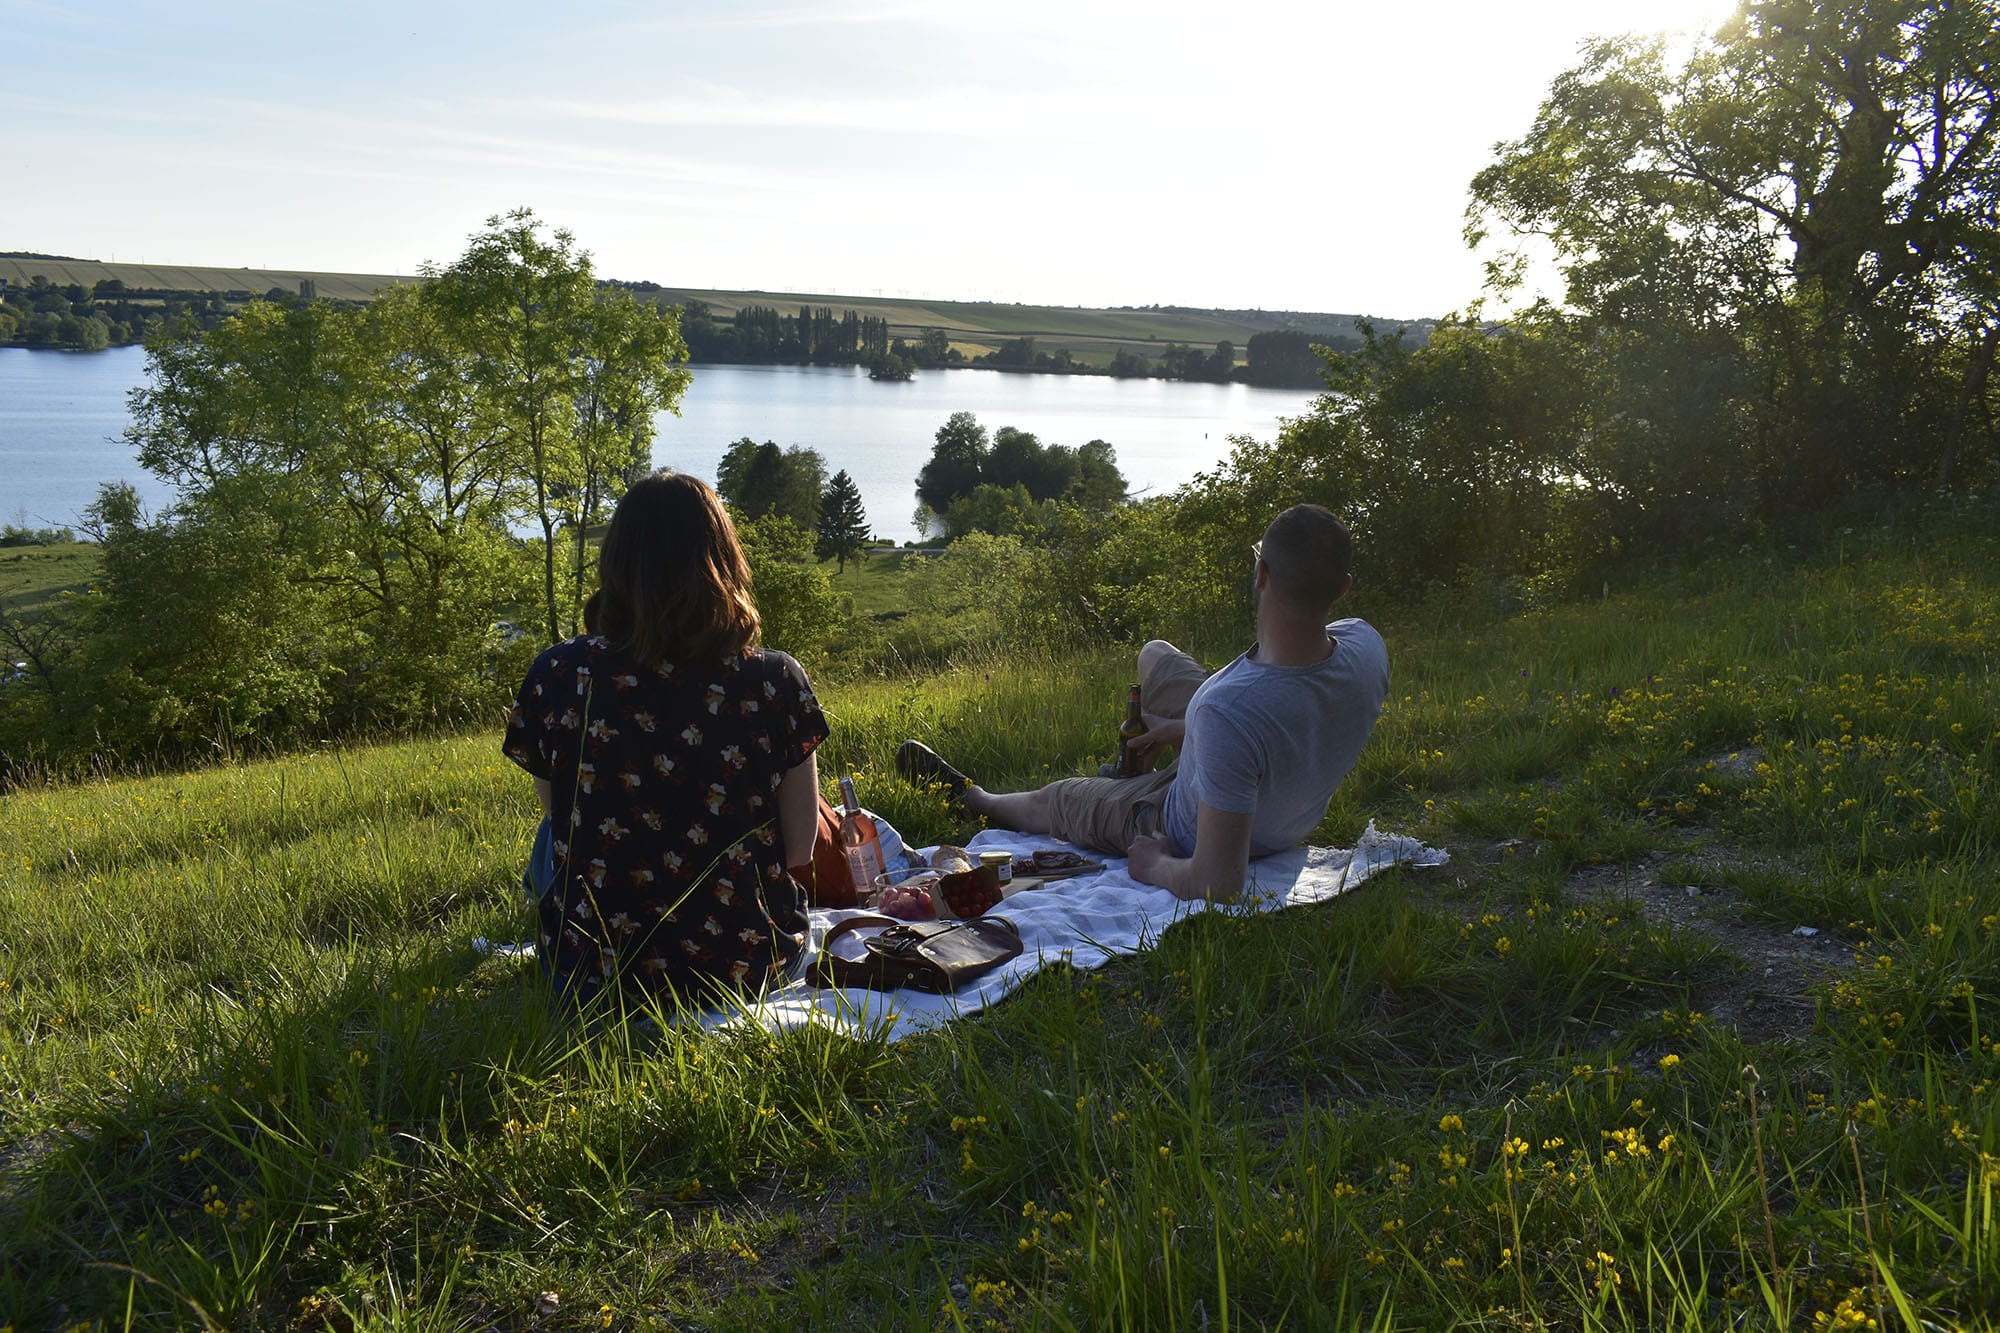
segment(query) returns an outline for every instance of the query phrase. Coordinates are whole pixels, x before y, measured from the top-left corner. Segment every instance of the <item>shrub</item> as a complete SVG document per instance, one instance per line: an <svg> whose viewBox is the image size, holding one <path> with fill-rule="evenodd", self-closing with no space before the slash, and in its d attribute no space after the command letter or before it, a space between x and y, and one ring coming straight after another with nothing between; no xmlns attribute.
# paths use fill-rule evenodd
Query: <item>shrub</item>
<svg viewBox="0 0 2000 1333"><path fill-rule="evenodd" d="M846 620L846 606L814 556L812 533L789 518L774 514L747 520L737 519L737 530L753 575L753 595L761 617L761 643L789 653L812 669L823 662L828 648Z"/></svg>

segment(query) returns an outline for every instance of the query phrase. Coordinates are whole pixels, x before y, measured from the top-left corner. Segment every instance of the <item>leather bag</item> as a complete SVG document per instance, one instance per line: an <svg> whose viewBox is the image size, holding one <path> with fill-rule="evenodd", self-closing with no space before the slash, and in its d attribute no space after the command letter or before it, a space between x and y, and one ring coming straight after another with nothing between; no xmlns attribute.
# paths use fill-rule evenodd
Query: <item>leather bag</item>
<svg viewBox="0 0 2000 1333"><path fill-rule="evenodd" d="M962 920L907 922L872 914L845 919L828 931L809 977L816 987L863 988L886 991L907 988L946 995L1024 952L1018 928L1007 918L988 915ZM830 948L836 939L854 929L872 926L888 927L865 941L866 955L858 960L837 957Z"/></svg>

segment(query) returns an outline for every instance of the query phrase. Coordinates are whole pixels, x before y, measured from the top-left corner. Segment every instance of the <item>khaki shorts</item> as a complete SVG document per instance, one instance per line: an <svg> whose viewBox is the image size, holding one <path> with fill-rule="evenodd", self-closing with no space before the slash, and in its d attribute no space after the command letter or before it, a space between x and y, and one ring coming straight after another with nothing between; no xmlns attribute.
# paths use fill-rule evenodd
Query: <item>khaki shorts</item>
<svg viewBox="0 0 2000 1333"><path fill-rule="evenodd" d="M1165 805L1178 760L1137 778L1086 777L1062 780L1048 786L1050 833L1068 843L1104 854L1124 856L1141 832L1163 830ZM1192 695L1209 673L1194 658L1177 651L1159 656L1140 681L1143 711L1172 719L1184 716Z"/></svg>

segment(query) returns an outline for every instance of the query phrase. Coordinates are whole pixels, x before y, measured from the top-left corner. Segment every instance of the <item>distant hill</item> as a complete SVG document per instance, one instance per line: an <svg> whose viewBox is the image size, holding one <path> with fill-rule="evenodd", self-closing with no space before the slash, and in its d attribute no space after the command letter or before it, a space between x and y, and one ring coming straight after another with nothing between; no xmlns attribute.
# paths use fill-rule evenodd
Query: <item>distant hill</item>
<svg viewBox="0 0 2000 1333"><path fill-rule="evenodd" d="M318 295L329 299L366 300L385 286L416 281L415 275L379 275L343 274L284 269L223 268L106 262L9 252L0 255L0 282L24 285L34 276L44 276L57 285L78 284L89 290L99 282L117 280L130 289L225 293L240 292L261 296L274 287L296 292L302 279L315 281Z"/></svg>
<svg viewBox="0 0 2000 1333"><path fill-rule="evenodd" d="M788 292L705 290L617 279L640 297L678 305L701 300L721 319L745 305L770 306L792 316L803 305L885 318L893 336L914 339L926 329L941 328L968 357L992 350L1009 340L1032 336L1041 351L1068 349L1077 360L1105 365L1121 348L1152 360L1171 343L1207 347L1227 339L1241 352L1251 334L1273 330L1296 330L1332 338L1355 338L1358 315L1264 310L1208 310L1177 306L1127 307L1103 309ZM365 301L383 287L416 281L416 275L352 274L273 268L228 268L121 263L0 251L0 284L26 284L37 274L59 285L79 284L87 289L110 279L140 291L214 292L241 301L277 288L296 293L309 280L317 297ZM1435 321L1375 318L1379 329L1408 328L1418 339L1427 336Z"/></svg>
<svg viewBox="0 0 2000 1333"><path fill-rule="evenodd" d="M912 340L931 327L945 330L952 343L971 357L1014 339L1031 336L1041 352L1068 349L1076 359L1097 365L1107 364L1120 348L1152 358L1172 343L1208 348L1223 339L1234 343L1239 357L1251 334L1290 329L1333 338L1358 338L1356 320L1368 319L1384 332L1406 327L1418 340L1427 337L1436 320L1397 320L1350 314L1251 310L1209 310L1170 306L1095 308L760 291L723 291L669 287L647 282L623 282L637 294L684 306L690 300L704 301L719 318L747 305L775 307L789 316L805 305L885 318L893 336Z"/></svg>

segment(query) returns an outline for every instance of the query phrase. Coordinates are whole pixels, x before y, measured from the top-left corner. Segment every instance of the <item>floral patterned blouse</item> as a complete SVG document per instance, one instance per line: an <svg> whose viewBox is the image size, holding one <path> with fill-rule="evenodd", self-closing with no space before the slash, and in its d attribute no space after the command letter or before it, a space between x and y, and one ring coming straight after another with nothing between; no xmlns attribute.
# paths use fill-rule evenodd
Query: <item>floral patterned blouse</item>
<svg viewBox="0 0 2000 1333"><path fill-rule="evenodd" d="M783 652L756 650L720 661L652 666L639 663L596 636L585 636L552 646L534 661L510 713L503 748L508 758L552 785L555 882L540 906L540 948L559 985L591 991L616 978L647 992L701 997L718 987L755 990L779 975L803 949L807 924L805 894L788 873L777 821L776 790L784 774L805 761L829 731L802 667Z"/></svg>

